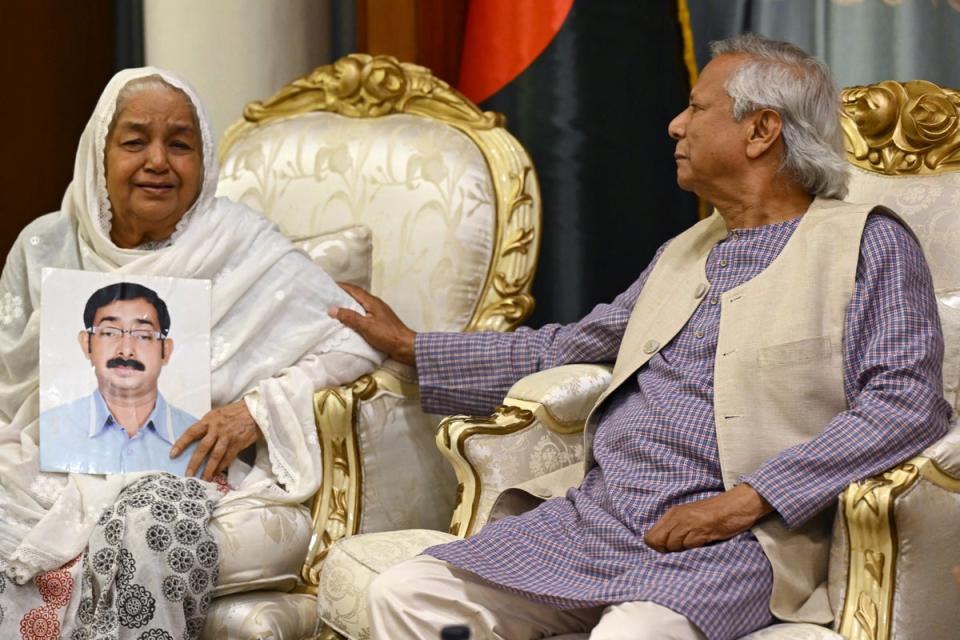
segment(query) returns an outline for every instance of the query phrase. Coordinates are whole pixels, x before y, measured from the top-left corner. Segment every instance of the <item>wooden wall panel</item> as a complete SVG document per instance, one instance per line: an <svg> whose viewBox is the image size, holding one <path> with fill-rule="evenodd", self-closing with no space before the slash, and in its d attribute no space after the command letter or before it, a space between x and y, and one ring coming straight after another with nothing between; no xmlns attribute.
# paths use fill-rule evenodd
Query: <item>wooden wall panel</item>
<svg viewBox="0 0 960 640"><path fill-rule="evenodd" d="M20 229L39 215L59 209L63 193L71 178L77 143L99 95L113 71L113 13L111 0L36 0L29 2L0 2L0 76L5 84L0 104L0 121L3 131L0 159L0 254L5 258Z"/></svg>
<svg viewBox="0 0 960 640"><path fill-rule="evenodd" d="M430 68L436 76L455 86L457 80L467 9L468 0L356 0L358 51L374 54L390 54L405 62L413 62Z"/></svg>

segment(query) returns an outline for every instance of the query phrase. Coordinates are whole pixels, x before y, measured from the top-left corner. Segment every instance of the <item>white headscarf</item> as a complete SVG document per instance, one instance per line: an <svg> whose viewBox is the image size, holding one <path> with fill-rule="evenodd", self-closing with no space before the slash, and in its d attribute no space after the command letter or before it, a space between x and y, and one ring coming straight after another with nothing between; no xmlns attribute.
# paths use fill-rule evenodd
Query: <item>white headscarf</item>
<svg viewBox="0 0 960 640"><path fill-rule="evenodd" d="M243 397L263 434L254 468L236 460L229 470L230 484L238 488L218 501L215 516L253 501L299 504L316 491L322 472L312 409L313 390L353 379L383 360L358 335L327 316L329 306L359 307L320 269L282 237L267 219L243 205L215 196L218 167L206 112L191 86L175 75L153 67L118 72L106 87L81 137L72 181L66 191L60 211L37 219L23 231L5 263L0 285L0 566L19 582L42 570L57 568L83 551L97 517L137 475L109 476L46 474L38 470L40 269L50 267L132 274L208 279L212 281L212 404L217 407ZM194 105L201 130L204 172L201 193L177 226L168 245L158 249L121 249L109 237L111 214L105 179L104 152L119 93L132 80L154 75L183 91Z"/></svg>

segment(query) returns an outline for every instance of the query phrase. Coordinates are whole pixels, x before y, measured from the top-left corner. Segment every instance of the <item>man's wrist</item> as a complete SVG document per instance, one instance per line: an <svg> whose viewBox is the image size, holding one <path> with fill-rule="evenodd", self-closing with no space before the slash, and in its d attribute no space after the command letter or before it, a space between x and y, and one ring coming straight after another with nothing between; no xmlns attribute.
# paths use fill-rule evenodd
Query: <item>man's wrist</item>
<svg viewBox="0 0 960 640"><path fill-rule="evenodd" d="M416 344L417 332L407 329L406 334L401 337L399 346L391 356L396 361L412 366L416 366Z"/></svg>
<svg viewBox="0 0 960 640"><path fill-rule="evenodd" d="M755 489L750 485L746 483L741 483L735 487L730 491L736 493L744 512L753 518L757 521L769 514L774 510L771 504Z"/></svg>

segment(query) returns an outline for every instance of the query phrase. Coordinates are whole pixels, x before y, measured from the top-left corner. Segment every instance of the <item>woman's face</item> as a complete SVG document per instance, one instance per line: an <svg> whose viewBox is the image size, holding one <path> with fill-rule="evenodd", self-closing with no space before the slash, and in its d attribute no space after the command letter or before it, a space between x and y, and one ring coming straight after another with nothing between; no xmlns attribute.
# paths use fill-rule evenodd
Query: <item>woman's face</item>
<svg viewBox="0 0 960 640"><path fill-rule="evenodd" d="M122 105L107 139L105 153L107 190L113 213L111 238L120 248L131 248L150 240L164 240L172 234L177 224L199 195L203 178L202 139L188 100L181 92L166 87L145 87L130 96Z"/></svg>

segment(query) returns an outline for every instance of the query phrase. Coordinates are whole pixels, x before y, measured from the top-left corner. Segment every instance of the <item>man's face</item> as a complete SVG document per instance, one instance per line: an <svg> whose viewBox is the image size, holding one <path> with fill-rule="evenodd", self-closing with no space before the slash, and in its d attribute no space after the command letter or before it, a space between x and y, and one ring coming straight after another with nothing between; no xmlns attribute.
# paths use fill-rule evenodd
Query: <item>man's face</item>
<svg viewBox="0 0 960 640"><path fill-rule="evenodd" d="M162 367L168 362L173 350L173 341L169 339L157 339L154 333L161 331L156 308L144 298L116 301L98 309L94 318L94 333L80 332L78 339L85 355L94 367L99 389L106 396L138 397L143 395L156 393L158 380Z"/></svg>
<svg viewBox="0 0 960 640"><path fill-rule="evenodd" d="M731 110L732 102L724 87L724 83L735 69L746 60L743 56L721 55L711 61L703 70L690 95L689 106L671 121L668 128L669 135L676 141L675 156L677 167L677 179L679 186L709 200L717 193L723 193L725 186L737 183L731 180L746 170L746 145L749 134L749 117L738 123L734 121Z"/></svg>

